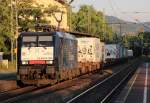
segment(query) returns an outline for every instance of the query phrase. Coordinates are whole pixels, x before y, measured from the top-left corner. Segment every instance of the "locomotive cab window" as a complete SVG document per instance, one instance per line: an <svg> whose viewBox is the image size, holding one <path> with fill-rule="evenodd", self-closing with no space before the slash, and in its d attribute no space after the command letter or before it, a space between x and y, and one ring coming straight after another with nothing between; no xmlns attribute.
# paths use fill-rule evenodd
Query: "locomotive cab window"
<svg viewBox="0 0 150 103"><path fill-rule="evenodd" d="M52 36L39 36L38 39L38 46L41 47L48 47L53 46Z"/></svg>
<svg viewBox="0 0 150 103"><path fill-rule="evenodd" d="M23 45L22 43L23 47L36 47L37 45L37 36L24 36L23 39Z"/></svg>

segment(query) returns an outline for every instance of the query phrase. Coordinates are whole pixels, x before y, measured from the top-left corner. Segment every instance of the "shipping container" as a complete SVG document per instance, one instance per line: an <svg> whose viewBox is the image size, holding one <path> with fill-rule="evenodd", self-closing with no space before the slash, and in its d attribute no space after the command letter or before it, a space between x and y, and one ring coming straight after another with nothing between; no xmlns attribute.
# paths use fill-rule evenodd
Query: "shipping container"
<svg viewBox="0 0 150 103"><path fill-rule="evenodd" d="M128 56L127 52L127 48L124 47L124 58L127 58Z"/></svg>
<svg viewBox="0 0 150 103"><path fill-rule="evenodd" d="M120 59L128 57L127 56L127 50L123 45L119 44L120 46L119 50L120 48L120 50L119 54L120 56L119 55Z"/></svg>
<svg viewBox="0 0 150 103"><path fill-rule="evenodd" d="M120 57L120 48L119 44L106 44L105 47L105 57L106 61L108 59L119 59Z"/></svg>
<svg viewBox="0 0 150 103"><path fill-rule="evenodd" d="M104 44L102 43L100 43L100 39L96 38L88 37L86 38L77 38L78 42L78 62L101 62L102 60L102 46L104 46Z"/></svg>
<svg viewBox="0 0 150 103"><path fill-rule="evenodd" d="M133 50L127 50L127 53L128 57L133 57Z"/></svg>
<svg viewBox="0 0 150 103"><path fill-rule="evenodd" d="M118 45L119 49L118 47L119 51L119 59L123 58L124 56L124 49L123 45L119 44Z"/></svg>
<svg viewBox="0 0 150 103"><path fill-rule="evenodd" d="M103 63L104 55L103 57L104 51L104 43L102 43L101 44L100 39L91 37L85 37L81 38L77 38L78 42L78 65L79 69L81 72L81 74L88 73L92 71L98 70L101 69Z"/></svg>

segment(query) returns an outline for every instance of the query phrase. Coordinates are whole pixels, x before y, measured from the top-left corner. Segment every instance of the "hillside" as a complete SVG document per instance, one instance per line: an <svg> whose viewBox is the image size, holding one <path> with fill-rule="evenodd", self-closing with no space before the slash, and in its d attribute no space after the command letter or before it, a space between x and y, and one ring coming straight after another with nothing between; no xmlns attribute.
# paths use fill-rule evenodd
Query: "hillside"
<svg viewBox="0 0 150 103"><path fill-rule="evenodd" d="M120 30L121 30L121 34L124 33L128 33L126 32L130 33L128 32L132 33L131 32L135 33L140 31L144 28L145 31L150 31L150 22L138 23L131 22L125 21L113 16L107 16L105 17L110 26L111 28L112 26L113 31L118 32L116 33L120 34ZM146 26L149 25L149 28Z"/></svg>

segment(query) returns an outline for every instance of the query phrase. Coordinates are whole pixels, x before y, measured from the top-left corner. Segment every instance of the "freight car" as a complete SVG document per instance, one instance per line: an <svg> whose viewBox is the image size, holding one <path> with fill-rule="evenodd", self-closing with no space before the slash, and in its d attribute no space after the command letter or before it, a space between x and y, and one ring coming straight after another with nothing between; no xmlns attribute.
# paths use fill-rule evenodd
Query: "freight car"
<svg viewBox="0 0 150 103"><path fill-rule="evenodd" d="M106 57L105 55L105 63L106 65L119 63L122 62L126 61L128 57L127 47L126 49L123 45L119 44L106 44L105 47L106 51L105 49L106 52L105 53Z"/></svg>
<svg viewBox="0 0 150 103"><path fill-rule="evenodd" d="M119 52L120 52L119 46L120 48L119 44L106 44L105 47L106 51L105 49L106 52L105 53L106 57L105 55L105 64L111 64L119 60L120 56Z"/></svg>
<svg viewBox="0 0 150 103"><path fill-rule="evenodd" d="M100 39L91 37L85 37L81 38L77 38L78 42L78 67L80 70L82 74L90 72L97 70L100 70L98 69L102 68L104 57L104 43L100 42Z"/></svg>

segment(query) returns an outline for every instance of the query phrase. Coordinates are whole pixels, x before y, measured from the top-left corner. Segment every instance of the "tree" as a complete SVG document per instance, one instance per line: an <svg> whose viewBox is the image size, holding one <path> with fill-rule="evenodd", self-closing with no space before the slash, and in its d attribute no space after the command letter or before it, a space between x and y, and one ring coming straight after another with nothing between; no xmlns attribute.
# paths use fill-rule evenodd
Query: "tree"
<svg viewBox="0 0 150 103"><path fill-rule="evenodd" d="M0 51L7 52L10 50L10 49L7 44L5 44L6 41L10 41L10 39L12 36L10 29L11 25L10 24L11 19L10 16L10 8L9 3L10 5L10 0L1 0L0 3L0 14L1 12L0 18L1 22L0 20Z"/></svg>
<svg viewBox="0 0 150 103"><path fill-rule="evenodd" d="M41 19L41 18L43 15L42 8L41 10L42 5L37 5L39 4L35 5L38 7L36 7L32 5L34 1L32 0L18 0L17 3L18 20L18 23L20 27L21 27L23 31L28 31L30 29L34 29L35 24L39 22L44 22L46 21Z"/></svg>
<svg viewBox="0 0 150 103"><path fill-rule="evenodd" d="M49 5L44 11L44 13L48 14L48 16L53 16L58 24L57 29L58 30L60 30L60 25L63 19L63 17L64 11L60 10L61 9L57 6ZM58 16L60 16L59 20L56 15L57 15L57 13L61 14Z"/></svg>
<svg viewBox="0 0 150 103"><path fill-rule="evenodd" d="M15 39L16 29L18 25L17 25L18 23L16 23L18 19L18 17L25 17L25 19L23 18L19 18L19 26L25 28L28 26L29 28L30 26L28 25L32 23L33 26L33 22L28 21L27 17L31 17L29 16L34 15L40 14L39 13L40 10L30 11L31 10L26 10L26 8L28 8L32 7L32 2L34 1L30 0L1 0L0 3L0 14L1 12L0 18L1 22L0 20L0 51L7 53L5 52L10 53L11 50L12 57L11 55L13 61L13 48ZM24 20L26 21L23 21Z"/></svg>
<svg viewBox="0 0 150 103"><path fill-rule="evenodd" d="M72 26L73 27L71 27L73 31L84 32L99 36L102 39L100 40L108 39L106 40L112 39L111 34L112 36L112 31L109 26L108 26L104 17L104 14L102 12L98 11L95 10L92 6L85 5L81 6L81 7L78 12L75 13L74 11L72 14L72 19L71 17L72 21L71 19L72 23L71 22Z"/></svg>

